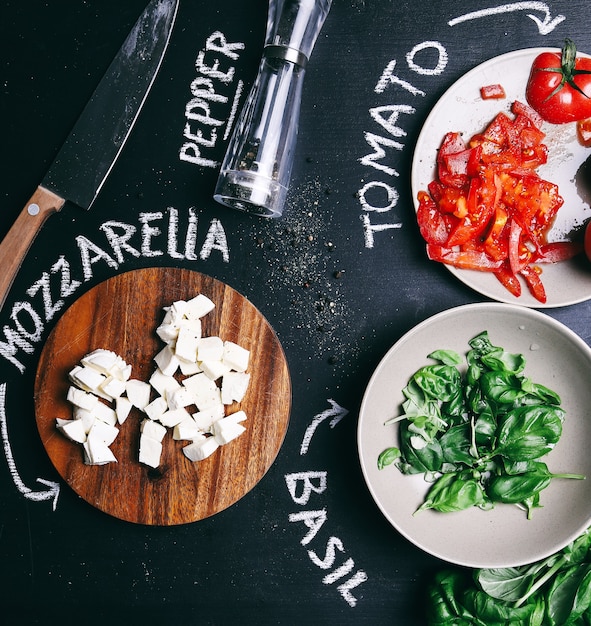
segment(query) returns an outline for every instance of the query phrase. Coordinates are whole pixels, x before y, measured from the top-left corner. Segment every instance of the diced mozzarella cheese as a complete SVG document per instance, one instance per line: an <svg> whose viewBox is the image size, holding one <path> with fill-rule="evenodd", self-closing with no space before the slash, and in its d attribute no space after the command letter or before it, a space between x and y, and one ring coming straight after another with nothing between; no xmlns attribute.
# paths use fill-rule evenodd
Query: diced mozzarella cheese
<svg viewBox="0 0 591 626"><path fill-rule="evenodd" d="M74 419L72 420L61 420L57 425L58 429L69 439L77 443L83 443L86 441L87 437L84 424L81 419Z"/></svg>
<svg viewBox="0 0 591 626"><path fill-rule="evenodd" d="M203 373L199 373L184 380L183 385L192 393L195 404L199 410L203 410L221 403L221 392L217 385Z"/></svg>
<svg viewBox="0 0 591 626"><path fill-rule="evenodd" d="M206 376L212 380L217 380L225 374L231 369L220 360L207 360L200 363L201 370L206 374Z"/></svg>
<svg viewBox="0 0 591 626"><path fill-rule="evenodd" d="M164 374L158 367L154 371L149 380L150 385L163 397L168 397L171 393L180 388L180 385L173 376Z"/></svg>
<svg viewBox="0 0 591 626"><path fill-rule="evenodd" d="M119 432L118 428L109 424L96 420L89 431L87 438L99 439L104 442L107 446L111 445L116 438Z"/></svg>
<svg viewBox="0 0 591 626"><path fill-rule="evenodd" d="M190 444L182 448L182 450L186 457L191 461L202 461L216 451L220 444L216 441L214 437L207 437L203 436L195 440Z"/></svg>
<svg viewBox="0 0 591 626"><path fill-rule="evenodd" d="M139 462L153 468L157 468L160 464L162 449L162 443L159 441L143 434L140 437L139 458Z"/></svg>
<svg viewBox="0 0 591 626"><path fill-rule="evenodd" d="M197 373L201 372L200 365L196 362L192 362L186 361L182 359L179 359L180 365L180 369L181 373L185 376L191 376Z"/></svg>
<svg viewBox="0 0 591 626"><path fill-rule="evenodd" d="M151 387L148 383L135 379L130 379L126 384L126 393L128 398L133 405L141 410L142 410L146 407L150 400Z"/></svg>
<svg viewBox="0 0 591 626"><path fill-rule="evenodd" d="M166 345L161 351L157 353L154 359L160 371L166 376L172 377L176 372L180 365L179 361L170 345Z"/></svg>
<svg viewBox="0 0 591 626"><path fill-rule="evenodd" d="M197 348L197 359L199 362L210 361L218 361L222 359L223 355L223 341L218 336L213 336L209 337L204 337L199 340Z"/></svg>
<svg viewBox="0 0 591 626"><path fill-rule="evenodd" d="M159 396L151 402L145 406L144 411L149 418L153 420L159 420L162 415L167 411L168 407L166 399L161 396Z"/></svg>
<svg viewBox="0 0 591 626"><path fill-rule="evenodd" d="M96 418L98 420L113 427L117 422L117 418L115 410L99 401L92 411L92 413Z"/></svg>
<svg viewBox="0 0 591 626"><path fill-rule="evenodd" d="M222 379L221 395L223 404L230 404L235 401L237 402L241 402L247 390L250 379L250 374L243 372L227 372Z"/></svg>
<svg viewBox="0 0 591 626"><path fill-rule="evenodd" d="M229 366L233 370L239 372L243 372L247 370L250 356L250 351L235 343L230 341L224 341L223 357L222 358L224 363Z"/></svg>
<svg viewBox="0 0 591 626"><path fill-rule="evenodd" d="M70 371L69 376L70 380L76 385L82 389L89 392L95 392L100 389L102 385L106 380L106 376L94 368L86 366L77 366Z"/></svg>
<svg viewBox="0 0 591 626"><path fill-rule="evenodd" d="M161 442L166 434L167 430L163 425L149 419L144 419L140 426L140 431L142 435L156 440Z"/></svg>
<svg viewBox="0 0 591 626"><path fill-rule="evenodd" d="M90 410L80 408L75 406L73 411L73 415L74 419L82 421L87 435L96 419L97 419L94 413Z"/></svg>
<svg viewBox="0 0 591 626"><path fill-rule="evenodd" d="M188 418L191 418L191 416L186 409L182 408L171 410L166 411L160 418L160 423L164 426L170 428L175 426Z"/></svg>
<svg viewBox="0 0 591 626"><path fill-rule="evenodd" d="M183 386L179 385L178 389L175 389L172 393L167 395L167 402L169 410L174 410L186 407L194 403L193 395L190 390Z"/></svg>
<svg viewBox="0 0 591 626"><path fill-rule="evenodd" d="M128 398L121 396L116 398L115 403L115 409L117 420L119 424L123 424L129 415L132 405Z"/></svg>
<svg viewBox="0 0 591 626"><path fill-rule="evenodd" d="M180 359L191 362L197 361L197 353L198 347L201 337L201 322L198 320L183 320L180 325L179 332L175 347L175 355Z"/></svg>
<svg viewBox="0 0 591 626"><path fill-rule="evenodd" d="M193 414L193 419L201 432L211 432L211 429L214 422L224 417L224 407L220 404Z"/></svg>
<svg viewBox="0 0 591 626"><path fill-rule="evenodd" d="M156 330L156 334L167 344L172 344L177 340L179 330L177 326L169 322L167 323L162 323Z"/></svg>
<svg viewBox="0 0 591 626"><path fill-rule="evenodd" d="M85 463L92 465L103 465L112 462L117 462L117 460L113 453L105 442L98 437L94 437L89 435L86 441L82 444L85 452Z"/></svg>
<svg viewBox="0 0 591 626"><path fill-rule="evenodd" d="M205 316L215 308L215 304L206 296L202 294L199 294L188 301L186 307L184 315L190 319L197 319Z"/></svg>
<svg viewBox="0 0 591 626"><path fill-rule="evenodd" d="M174 426L173 435L173 440L192 440L196 438L201 434L198 427L194 420L189 416L189 418L182 421Z"/></svg>
<svg viewBox="0 0 591 626"><path fill-rule="evenodd" d="M221 445L225 445L239 436L246 430L244 426L234 420L228 420L227 418L223 418L213 423L212 430L215 440Z"/></svg>
<svg viewBox="0 0 591 626"><path fill-rule="evenodd" d="M111 375L106 377L104 382L100 386L100 390L109 398L107 399L113 400L121 396L125 391L125 381Z"/></svg>
<svg viewBox="0 0 591 626"><path fill-rule="evenodd" d="M92 410L99 402L98 397L90 393L72 386L70 386L67 393L67 400L75 406L88 410Z"/></svg>

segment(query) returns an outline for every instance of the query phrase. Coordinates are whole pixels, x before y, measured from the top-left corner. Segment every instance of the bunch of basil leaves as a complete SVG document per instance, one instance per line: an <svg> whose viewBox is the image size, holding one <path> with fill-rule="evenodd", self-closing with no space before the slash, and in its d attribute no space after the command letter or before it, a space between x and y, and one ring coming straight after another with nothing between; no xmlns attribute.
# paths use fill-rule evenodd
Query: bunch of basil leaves
<svg viewBox="0 0 591 626"><path fill-rule="evenodd" d="M437 574L429 589L427 614L428 626L500 626L510 624L514 626L591 626L591 533L588 528L583 534L561 551L534 564L507 568L469 570L446 570Z"/></svg>
<svg viewBox="0 0 591 626"><path fill-rule="evenodd" d="M534 382L524 374L525 358L520 354L513 354L491 343L487 331L483 331L468 342L470 347L466 355L467 368L464 374L459 367L465 363L457 352L450 350L438 350L427 355L437 363L423 366L412 376L403 392L402 414L386 422L399 424L400 447L389 447L378 456L378 467L382 469L394 462L404 474L422 473L432 485L424 502L416 511L431 509L442 512L457 511L476 506L486 509L497 503L510 503L519 505L527 511L528 519L539 504L540 493L555 478L585 478L577 474L552 474L541 458L551 450L561 437L564 414L558 394L544 386Z"/></svg>

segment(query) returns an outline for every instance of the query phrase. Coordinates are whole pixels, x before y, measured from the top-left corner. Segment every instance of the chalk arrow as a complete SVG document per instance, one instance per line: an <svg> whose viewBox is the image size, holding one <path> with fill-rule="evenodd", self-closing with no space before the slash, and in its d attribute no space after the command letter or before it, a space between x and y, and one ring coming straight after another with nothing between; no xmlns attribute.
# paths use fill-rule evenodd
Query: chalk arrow
<svg viewBox="0 0 591 626"><path fill-rule="evenodd" d="M60 484L58 483L37 477L37 482L49 488L47 490L35 491L25 485L18 472L14 460L9 440L5 407L6 391L6 382L0 385L0 428L4 451L10 473L15 484L19 492L26 498L35 502L49 500L53 499L53 510L55 511L60 490Z"/></svg>
<svg viewBox="0 0 591 626"><path fill-rule="evenodd" d="M329 424L330 428L334 428L348 413L349 411L340 406L335 402L330 399L328 401L332 408L327 409L321 413L316 415L306 430L303 438L300 450L300 454L303 455L307 453L312 437L316 429L321 423L327 419L332 418Z"/></svg>
<svg viewBox="0 0 591 626"><path fill-rule="evenodd" d="M556 26L566 19L561 13L552 19L549 8L546 3L537 1L525 1L506 4L471 12L453 19L448 22L449 26L454 26L460 23L494 15L516 11L537 11L543 14L543 20L529 12L527 16L535 22L541 35L546 35L553 31Z"/></svg>

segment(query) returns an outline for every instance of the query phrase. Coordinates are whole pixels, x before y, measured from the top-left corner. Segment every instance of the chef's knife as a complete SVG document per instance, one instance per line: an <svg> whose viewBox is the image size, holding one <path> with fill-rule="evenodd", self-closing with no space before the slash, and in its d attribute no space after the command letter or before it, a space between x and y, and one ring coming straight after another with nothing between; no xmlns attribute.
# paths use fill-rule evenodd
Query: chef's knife
<svg viewBox="0 0 591 626"><path fill-rule="evenodd" d="M0 245L0 309L3 305L7 294L27 252L46 219L52 213L60 210L67 200L85 209L90 208L121 151L154 81L166 51L178 9L178 0L151 0L112 62L45 176Z"/></svg>

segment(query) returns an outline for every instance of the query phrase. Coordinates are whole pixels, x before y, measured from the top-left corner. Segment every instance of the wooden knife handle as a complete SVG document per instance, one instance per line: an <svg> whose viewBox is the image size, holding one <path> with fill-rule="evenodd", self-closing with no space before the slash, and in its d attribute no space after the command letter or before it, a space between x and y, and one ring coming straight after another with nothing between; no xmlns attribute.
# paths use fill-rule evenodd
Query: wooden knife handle
<svg viewBox="0 0 591 626"><path fill-rule="evenodd" d="M5 237L0 244L0 310L3 306L7 295L11 287L15 277L30 247L48 216L62 208L65 203L64 199L43 187L39 186L17 218Z"/></svg>

